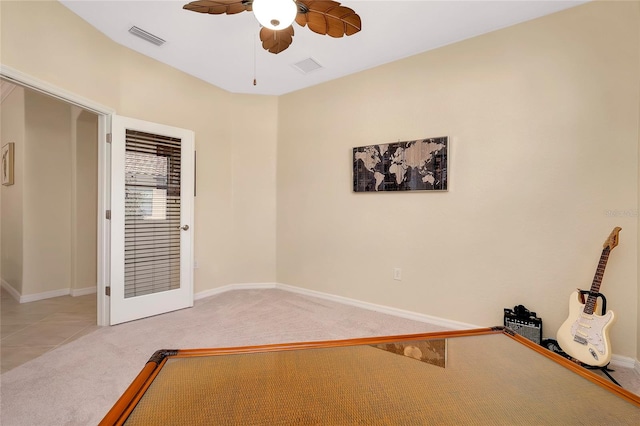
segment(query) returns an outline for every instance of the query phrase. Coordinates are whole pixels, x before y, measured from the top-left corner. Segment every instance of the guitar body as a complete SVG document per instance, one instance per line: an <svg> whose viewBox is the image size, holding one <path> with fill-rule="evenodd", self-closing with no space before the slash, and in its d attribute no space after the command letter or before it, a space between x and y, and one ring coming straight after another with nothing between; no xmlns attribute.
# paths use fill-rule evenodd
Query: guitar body
<svg viewBox="0 0 640 426"><path fill-rule="evenodd" d="M611 346L608 333L616 318L613 311L609 310L605 315L590 314L584 313L585 305L580 300L580 294L577 290L571 296L569 304L569 316L559 329L557 333L557 341L564 352L587 365L601 367L605 366L611 361Z"/></svg>
<svg viewBox="0 0 640 426"><path fill-rule="evenodd" d="M562 324L557 333L557 341L563 351L572 357L588 365L598 367L606 366L611 358L611 346L608 333L609 329L615 321L614 313L610 310L603 315L595 314L596 303L610 251L618 245L618 235L621 229L620 227L615 227L603 245L603 249L586 303L579 290L573 293L570 299L568 319Z"/></svg>

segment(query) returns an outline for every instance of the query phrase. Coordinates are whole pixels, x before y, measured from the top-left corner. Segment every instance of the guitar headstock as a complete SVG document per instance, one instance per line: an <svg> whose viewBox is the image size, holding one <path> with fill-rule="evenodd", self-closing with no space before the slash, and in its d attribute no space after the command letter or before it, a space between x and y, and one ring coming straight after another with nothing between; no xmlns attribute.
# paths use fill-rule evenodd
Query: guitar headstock
<svg viewBox="0 0 640 426"><path fill-rule="evenodd" d="M618 244L618 239L619 239L618 235L621 229L621 227L615 227L603 245L603 249L604 247L606 249L608 246L610 250L613 250Z"/></svg>

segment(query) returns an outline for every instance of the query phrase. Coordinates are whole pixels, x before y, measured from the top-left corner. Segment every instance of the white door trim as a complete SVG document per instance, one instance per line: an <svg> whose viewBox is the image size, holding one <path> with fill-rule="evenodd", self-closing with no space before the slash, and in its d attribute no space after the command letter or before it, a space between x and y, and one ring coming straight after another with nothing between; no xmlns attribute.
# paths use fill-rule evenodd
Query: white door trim
<svg viewBox="0 0 640 426"><path fill-rule="evenodd" d="M0 63L0 77L11 82L47 95L97 114L98 118L98 210L97 226L98 230L97 241L97 295L98 299L97 308L97 325L109 325L109 300L105 293L105 288L109 280L109 224L104 213L110 207L109 190L109 147L107 143L107 134L111 126L111 116L116 112L112 108L105 106L22 72L18 70Z"/></svg>

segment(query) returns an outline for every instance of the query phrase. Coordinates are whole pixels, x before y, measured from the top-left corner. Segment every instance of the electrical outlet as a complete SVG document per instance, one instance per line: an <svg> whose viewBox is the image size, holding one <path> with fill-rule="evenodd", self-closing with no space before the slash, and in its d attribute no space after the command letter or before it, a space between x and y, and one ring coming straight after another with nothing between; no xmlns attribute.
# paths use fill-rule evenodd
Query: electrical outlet
<svg viewBox="0 0 640 426"><path fill-rule="evenodd" d="M194 269L198 269L199 267L199 265L198 260L194 260L193 267Z"/></svg>
<svg viewBox="0 0 640 426"><path fill-rule="evenodd" d="M394 268L393 273L393 279L396 280L401 281L402 279L402 272L401 268Z"/></svg>

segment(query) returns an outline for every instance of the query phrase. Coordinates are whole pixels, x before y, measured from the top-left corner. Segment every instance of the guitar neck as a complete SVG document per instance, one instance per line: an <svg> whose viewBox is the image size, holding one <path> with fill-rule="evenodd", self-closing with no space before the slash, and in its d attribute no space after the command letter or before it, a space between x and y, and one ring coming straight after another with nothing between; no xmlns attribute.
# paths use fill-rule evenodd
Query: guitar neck
<svg viewBox="0 0 640 426"><path fill-rule="evenodd" d="M599 293L599 291L608 259L610 252L610 248L606 246L603 250L597 267L588 298L585 304L584 313L590 315L594 312L597 299L596 293Z"/></svg>

